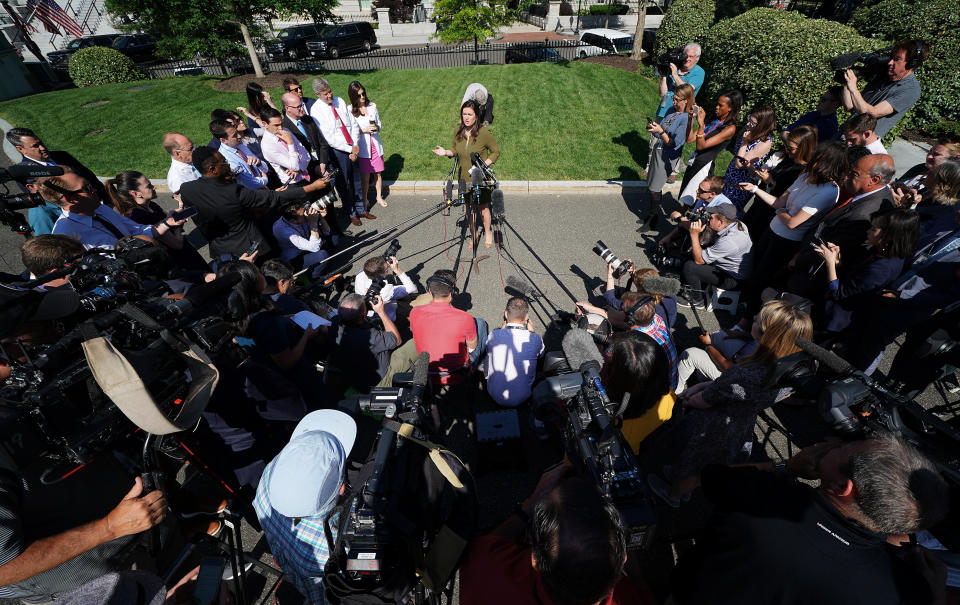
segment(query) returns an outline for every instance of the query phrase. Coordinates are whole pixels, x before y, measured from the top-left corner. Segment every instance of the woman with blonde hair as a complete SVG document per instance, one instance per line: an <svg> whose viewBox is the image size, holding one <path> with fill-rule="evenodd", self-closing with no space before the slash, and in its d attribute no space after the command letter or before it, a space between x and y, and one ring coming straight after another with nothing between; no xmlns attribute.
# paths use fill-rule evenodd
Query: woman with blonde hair
<svg viewBox="0 0 960 605"><path fill-rule="evenodd" d="M650 156L650 164L647 168L647 184L650 194L650 210L643 230L656 230L659 219L659 211L662 191L667 179L673 171L672 165L674 160L681 156L684 143L686 142L696 117L693 86L686 83L676 88L673 98L673 108L658 122L648 121L646 129L656 140Z"/></svg>
<svg viewBox="0 0 960 605"><path fill-rule="evenodd" d="M715 380L690 387L681 394L665 434L657 439L658 444L674 454L665 470L666 480L651 474L648 481L653 491L671 506L678 507L699 484L699 472L708 463L728 464L736 461L745 444L751 442L757 413L786 396L789 392L771 383L772 372L777 361L800 350L796 342L799 338L810 339L812 334L812 323L809 315L791 304L778 300L766 302L754 320L750 335L759 343L755 352L727 369Z"/></svg>

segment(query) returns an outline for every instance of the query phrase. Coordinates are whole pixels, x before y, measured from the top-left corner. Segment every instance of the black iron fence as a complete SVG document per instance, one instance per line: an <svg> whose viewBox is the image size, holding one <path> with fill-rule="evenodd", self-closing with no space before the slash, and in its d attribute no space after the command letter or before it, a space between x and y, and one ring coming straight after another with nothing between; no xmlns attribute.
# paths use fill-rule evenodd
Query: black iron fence
<svg viewBox="0 0 960 605"><path fill-rule="evenodd" d="M440 45L406 48L386 48L332 59L320 57L316 58L273 60L265 55L259 58L264 71L314 73L328 71L362 71L382 69L417 69L466 66L480 64L495 64L533 62L562 62L605 53L603 49L583 44L576 40L547 40L540 42L479 44L476 48L471 44L451 46ZM152 78L165 78L186 75L222 75L254 73L249 58L230 58L226 59L201 59L189 61L156 61L138 66Z"/></svg>

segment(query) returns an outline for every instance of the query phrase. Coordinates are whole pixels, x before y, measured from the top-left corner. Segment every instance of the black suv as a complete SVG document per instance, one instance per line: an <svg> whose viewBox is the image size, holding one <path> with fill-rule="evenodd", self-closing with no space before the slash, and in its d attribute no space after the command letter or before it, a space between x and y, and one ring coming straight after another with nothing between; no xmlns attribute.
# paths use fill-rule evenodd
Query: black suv
<svg viewBox="0 0 960 605"><path fill-rule="evenodd" d="M105 35L96 35L77 38L71 41L64 49L47 53L48 60L52 67L59 69L68 69L69 59L78 50L94 46L98 46L111 47L113 43L121 34L107 34Z"/></svg>
<svg viewBox="0 0 960 605"><path fill-rule="evenodd" d="M112 47L130 58L135 62L144 62L153 60L155 58L156 44L152 36L145 34L130 34L118 37L113 43Z"/></svg>
<svg viewBox="0 0 960 605"><path fill-rule="evenodd" d="M547 62L555 62L560 63L568 61L554 49L535 44L513 46L507 49L505 53L505 63L509 64L516 63Z"/></svg>
<svg viewBox="0 0 960 605"><path fill-rule="evenodd" d="M304 24L285 28L277 33L276 39L269 41L266 45L267 54L271 60L295 59L308 56L307 45L308 41L320 39L320 32L329 25Z"/></svg>
<svg viewBox="0 0 960 605"><path fill-rule="evenodd" d="M347 22L328 26L321 31L318 40L307 42L307 48L311 57L327 57L334 59L350 52L361 52L369 51L377 41L375 32L370 22Z"/></svg>

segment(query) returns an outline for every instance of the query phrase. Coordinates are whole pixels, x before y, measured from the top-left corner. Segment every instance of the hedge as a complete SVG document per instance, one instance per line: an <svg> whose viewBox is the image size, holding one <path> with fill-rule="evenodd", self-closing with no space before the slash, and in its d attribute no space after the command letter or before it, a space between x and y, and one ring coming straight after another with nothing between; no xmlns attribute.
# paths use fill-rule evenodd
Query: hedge
<svg viewBox="0 0 960 605"><path fill-rule="evenodd" d="M625 4L617 3L612 3L610 4L604 4L590 5L588 13L590 15L626 15L630 8Z"/></svg>
<svg viewBox="0 0 960 605"><path fill-rule="evenodd" d="M715 0L675 0L668 9L656 33L656 38L654 50L654 57L659 57L664 53L692 41L704 43L706 34L713 22L715 7Z"/></svg>
<svg viewBox="0 0 960 605"><path fill-rule="evenodd" d="M95 46L79 50L71 56L68 66L69 74L74 83L78 87L96 86L105 84L135 81L144 78L143 74L137 69L131 59L118 51L111 48Z"/></svg>
<svg viewBox="0 0 960 605"><path fill-rule="evenodd" d="M700 64L707 74L704 88L698 95L698 104L709 107L720 94L729 89L740 89L744 94L747 108L769 104L776 110L777 130L794 121L801 115L815 108L818 98L826 88L834 84L834 75L829 66L829 59L845 52L869 50L875 43L861 36L853 29L833 21L810 19L798 13L766 8L756 8L734 18L718 22L707 33Z"/></svg>

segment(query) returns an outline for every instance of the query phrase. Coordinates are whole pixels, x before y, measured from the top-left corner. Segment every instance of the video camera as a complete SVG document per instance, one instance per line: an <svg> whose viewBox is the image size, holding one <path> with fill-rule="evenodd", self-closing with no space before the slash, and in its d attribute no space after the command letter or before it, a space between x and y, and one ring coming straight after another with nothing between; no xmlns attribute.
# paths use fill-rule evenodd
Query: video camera
<svg viewBox="0 0 960 605"><path fill-rule="evenodd" d="M0 195L0 222L19 234L29 236L33 232L24 216L17 211L44 205L43 197L35 193L12 193L5 183L14 180L23 183L45 176L57 176L63 174L63 169L59 167L38 166L34 167L24 166L11 166L5 169L0 167L0 185L5 189Z"/></svg>
<svg viewBox="0 0 960 605"><path fill-rule="evenodd" d="M644 478L634 454L614 420L623 410L609 400L599 378L601 358L590 332L579 329L571 329L563 336L562 349L568 365L567 371L546 378L552 397L546 401L534 401L534 412L537 418L550 426L559 426L566 454L577 471L594 481L606 498L614 504L620 513L628 538L627 545L629 549L643 549L649 546L653 537L656 520ZM556 405L554 398L562 401L561 407Z"/></svg>
<svg viewBox="0 0 960 605"><path fill-rule="evenodd" d="M877 52L855 52L847 53L831 58L829 62L831 68L834 72L834 80L840 84L845 84L844 71L852 68L858 79L868 81L887 72L890 57L888 51L879 51Z"/></svg>
<svg viewBox="0 0 960 605"><path fill-rule="evenodd" d="M675 65L678 70L682 69L686 60L686 55L683 45L676 49L668 51L659 57L655 65L655 72L658 77L665 77L671 74L670 64Z"/></svg>
<svg viewBox="0 0 960 605"><path fill-rule="evenodd" d="M598 240L593 248L594 253L601 257L605 262L613 267L614 271L614 276L618 279L631 270L634 266L632 262L628 261L622 261L611 252L602 241Z"/></svg>

